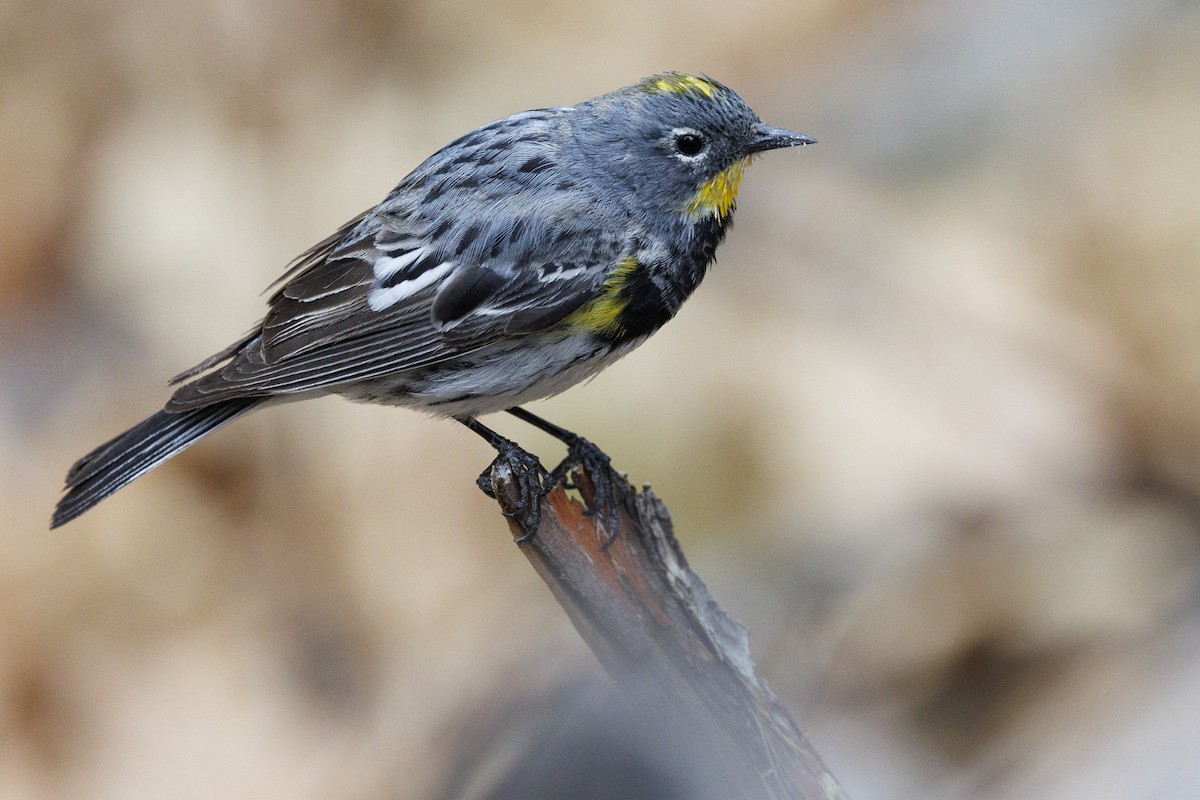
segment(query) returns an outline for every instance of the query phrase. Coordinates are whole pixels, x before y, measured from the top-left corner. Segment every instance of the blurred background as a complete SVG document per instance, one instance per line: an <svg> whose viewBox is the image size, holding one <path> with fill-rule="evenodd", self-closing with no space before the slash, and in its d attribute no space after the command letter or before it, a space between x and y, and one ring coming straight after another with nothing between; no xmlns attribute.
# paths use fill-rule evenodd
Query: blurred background
<svg viewBox="0 0 1200 800"><path fill-rule="evenodd" d="M748 625L758 665L853 798L1194 798L1200 795L1200 98L1200 4L1177 0L753 0L563 5L519 0L483 3L11 0L0 4L0 718L0 798L414 798L495 796L553 740L585 753L607 681L473 482L492 455L479 439L452 423L330 399L255 414L160 468L71 525L46 531L63 474L73 459L161 406L167 378L229 343L261 315L264 289L294 256L379 199L422 158L470 128L521 109L575 102L668 68L707 73L737 89L767 121L814 135L819 146L765 156L746 176L737 223L706 283L671 326L592 383L532 408L600 443L636 484L649 483L668 504L692 563L726 607ZM556 463L562 449L516 421L494 417L496 426Z"/></svg>

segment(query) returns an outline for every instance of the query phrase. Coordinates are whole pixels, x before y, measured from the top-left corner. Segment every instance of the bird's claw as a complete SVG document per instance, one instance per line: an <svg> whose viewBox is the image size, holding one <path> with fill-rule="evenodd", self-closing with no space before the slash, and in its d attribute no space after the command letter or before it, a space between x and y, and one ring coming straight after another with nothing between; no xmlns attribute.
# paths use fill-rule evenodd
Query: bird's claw
<svg viewBox="0 0 1200 800"><path fill-rule="evenodd" d="M569 489L579 489L579 478L583 476L592 484L591 500L586 500L584 515L591 517L599 516L602 510L601 525L605 531L601 549L607 549L616 538L619 531L619 508L629 497L629 488L627 480L613 469L610 457L597 446L583 437L575 435L568 443L567 457L549 474L549 484L562 486Z"/></svg>
<svg viewBox="0 0 1200 800"><path fill-rule="evenodd" d="M489 497L496 499L496 493L493 474L498 467L510 473L517 489L516 495L511 505L502 502L504 516L517 521L524 533L514 540L518 543L527 541L533 537L540 525L541 513L541 502L553 484L550 476L537 458L511 441L506 440L497 446L498 454L491 464L477 477L477 485Z"/></svg>

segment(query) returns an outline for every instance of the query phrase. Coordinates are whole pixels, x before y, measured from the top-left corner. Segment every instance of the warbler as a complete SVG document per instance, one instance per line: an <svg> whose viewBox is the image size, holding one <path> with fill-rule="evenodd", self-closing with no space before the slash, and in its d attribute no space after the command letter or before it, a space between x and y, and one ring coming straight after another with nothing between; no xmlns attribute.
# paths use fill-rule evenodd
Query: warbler
<svg viewBox="0 0 1200 800"><path fill-rule="evenodd" d="M577 458L607 458L585 440L518 407L528 401L554 395L590 377L634 349L674 316L705 275L731 223L745 167L762 151L815 143L807 135L767 125L731 88L709 78L669 71L578 104L521 112L473 130L437 151L402 180L380 204L353 219L293 261L272 288L266 315L247 335L170 381L178 386L162 410L83 457L70 470L51 527L62 525L197 440L261 405L330 393L354 400L409 407L456 419L491 442L500 458L527 467L525 452L476 420L480 415L506 410L565 441Z"/></svg>

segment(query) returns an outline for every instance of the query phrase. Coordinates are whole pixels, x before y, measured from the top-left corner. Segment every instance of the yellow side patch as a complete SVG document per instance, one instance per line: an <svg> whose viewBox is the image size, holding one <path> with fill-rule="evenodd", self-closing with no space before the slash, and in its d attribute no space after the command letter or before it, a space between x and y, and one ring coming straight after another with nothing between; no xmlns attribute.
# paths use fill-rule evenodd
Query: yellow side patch
<svg viewBox="0 0 1200 800"><path fill-rule="evenodd" d="M627 280L638 267L636 256L629 256L620 260L615 268L608 274L598 295L568 316L565 321L566 325L572 329L614 334L619 326L618 318L628 304L628 299L621 296L621 292Z"/></svg>
<svg viewBox="0 0 1200 800"><path fill-rule="evenodd" d="M703 183L696 193L683 207L683 213L695 218L711 215L715 215L719 220L724 218L733 210L746 166L750 163L751 158L747 157L739 160Z"/></svg>
<svg viewBox="0 0 1200 800"><path fill-rule="evenodd" d="M682 73L665 73L645 79L639 86L645 91L682 94L691 93L699 93L710 99L721 92L721 87L706 79Z"/></svg>

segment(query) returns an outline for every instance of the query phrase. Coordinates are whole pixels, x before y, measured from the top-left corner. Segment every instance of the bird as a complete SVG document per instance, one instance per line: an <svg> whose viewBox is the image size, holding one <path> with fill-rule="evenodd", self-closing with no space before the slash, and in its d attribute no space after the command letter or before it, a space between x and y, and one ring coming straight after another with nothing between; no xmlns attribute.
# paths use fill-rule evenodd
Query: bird
<svg viewBox="0 0 1200 800"><path fill-rule="evenodd" d="M746 166L764 151L814 144L812 137L765 123L736 92L709 76L667 71L577 104L524 111L479 127L438 150L400 181L381 203L355 217L293 261L273 285L264 317L243 337L170 380L174 391L161 410L82 457L71 467L51 520L52 529L71 521L138 477L207 435L259 407L331 393L356 401L412 408L458 421L490 442L500 460L525 470L537 461L477 418L504 410L566 442L573 458L607 465L607 457L589 441L521 408L523 403L555 395L593 376L638 346L673 317L703 279L731 224ZM489 470L479 481L487 492Z"/></svg>

